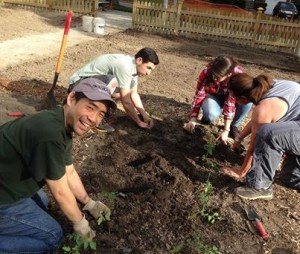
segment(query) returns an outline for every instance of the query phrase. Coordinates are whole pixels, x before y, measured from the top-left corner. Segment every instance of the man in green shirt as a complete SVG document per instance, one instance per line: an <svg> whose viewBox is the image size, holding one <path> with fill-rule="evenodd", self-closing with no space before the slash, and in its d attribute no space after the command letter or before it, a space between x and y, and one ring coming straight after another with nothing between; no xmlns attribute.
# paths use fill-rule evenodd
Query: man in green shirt
<svg viewBox="0 0 300 254"><path fill-rule="evenodd" d="M102 216L110 217L110 209L99 201L92 200L88 195L77 172L72 163L72 134L82 135L99 124L109 109L117 106L112 99L106 84L96 79L88 78L80 82L68 95L63 106L48 111L44 111L32 116L28 116L6 123L0 127L0 253L49 253L58 249L63 238L61 226L47 212L47 206L48 202L46 194L40 189L46 184L61 210L73 224L73 229L85 240L87 236L91 239L95 236L95 232L90 228L89 223L77 204L78 200L90 214L96 219Z"/></svg>
<svg viewBox="0 0 300 254"><path fill-rule="evenodd" d="M149 115L144 108L142 101L138 93L138 77L150 75L151 73L159 63L159 59L155 51L151 48L142 48L133 56L122 54L108 54L100 55L84 66L71 76L69 83L71 88L76 85L78 81L87 77L95 77L108 74L116 77L118 85L112 96L115 99L121 99L122 104L127 114L139 127L149 129L153 128L154 122L153 120Z"/></svg>

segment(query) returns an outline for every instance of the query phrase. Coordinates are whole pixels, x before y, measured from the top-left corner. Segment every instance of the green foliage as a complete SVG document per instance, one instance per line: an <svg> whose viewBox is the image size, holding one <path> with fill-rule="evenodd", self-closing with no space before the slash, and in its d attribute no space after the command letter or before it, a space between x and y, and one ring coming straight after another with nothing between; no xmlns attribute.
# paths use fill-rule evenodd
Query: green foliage
<svg viewBox="0 0 300 254"><path fill-rule="evenodd" d="M222 253L215 245L211 246L204 244L201 242L200 235L198 232L195 232L193 236L192 242L194 245L196 250L200 250L205 254L222 254Z"/></svg>
<svg viewBox="0 0 300 254"><path fill-rule="evenodd" d="M217 212L211 212L209 208L210 204L210 197L212 193L213 189L211 182L208 179L205 184L202 192L200 192L198 196L200 204L199 210L189 217L193 219L200 214L200 216L208 221L209 223L214 224L215 222L223 220L223 217Z"/></svg>
<svg viewBox="0 0 300 254"><path fill-rule="evenodd" d="M78 234L74 233L67 235L68 240L74 243L74 245L72 246L63 246L62 251L63 249L64 253L77 254L83 253L88 250L96 250L96 242L94 241L90 241L90 233L87 235L85 240L81 240L83 239Z"/></svg>
<svg viewBox="0 0 300 254"><path fill-rule="evenodd" d="M215 138L214 133L210 133L212 134L209 134L204 137L204 141L206 142L204 146L204 149L206 152L205 156L208 157L208 156L212 156L215 148Z"/></svg>
<svg viewBox="0 0 300 254"><path fill-rule="evenodd" d="M193 234L185 239L184 242L175 246L172 251L172 254L175 254L180 253L184 246L189 246L193 249L194 249L198 252L205 254L222 254L222 253L217 246L214 245L212 246L207 245L201 242L200 236L199 232L194 232Z"/></svg>
<svg viewBox="0 0 300 254"><path fill-rule="evenodd" d="M111 215L106 213L104 216L100 216L97 220L98 227L100 225L105 221L110 221L111 220L110 216Z"/></svg>
<svg viewBox="0 0 300 254"><path fill-rule="evenodd" d="M180 253L180 252L182 249L184 245L182 242L181 244L179 244L173 247L172 251L170 252L173 254L175 254Z"/></svg>
<svg viewBox="0 0 300 254"><path fill-rule="evenodd" d="M121 192L109 192L105 195L110 199L114 199L112 200L119 198L119 197L123 198L127 197L125 196L127 195Z"/></svg>

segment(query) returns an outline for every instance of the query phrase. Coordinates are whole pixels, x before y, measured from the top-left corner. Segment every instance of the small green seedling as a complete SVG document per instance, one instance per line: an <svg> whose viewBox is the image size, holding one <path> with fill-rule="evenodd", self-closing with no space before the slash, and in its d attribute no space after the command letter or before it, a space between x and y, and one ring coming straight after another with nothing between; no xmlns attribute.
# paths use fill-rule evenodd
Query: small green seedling
<svg viewBox="0 0 300 254"><path fill-rule="evenodd" d="M62 251L63 249L64 253L74 254L78 254L86 252L88 250L96 250L96 242L90 240L90 233L88 233L84 241L81 237L81 236L75 233L71 233L73 234L69 234L67 237L69 240L74 242L74 246L63 246Z"/></svg>
<svg viewBox="0 0 300 254"><path fill-rule="evenodd" d="M126 194L121 192L109 192L106 194L108 198L113 199L113 200L119 198L117 197L125 198L126 196Z"/></svg>
<svg viewBox="0 0 300 254"><path fill-rule="evenodd" d="M112 219L110 218L111 214L110 213L106 213L106 214L103 215L105 216L101 215L97 220L98 227L100 225L105 221L109 221Z"/></svg>
<svg viewBox="0 0 300 254"><path fill-rule="evenodd" d="M201 250L202 252L200 253L209 254L222 254L222 253L215 245L211 246L207 245L202 243L200 239L200 234L197 232L195 232L193 236L193 237L192 241L194 245L196 250Z"/></svg>
<svg viewBox="0 0 300 254"><path fill-rule="evenodd" d="M223 220L222 216L218 213L216 212L212 213L209 211L210 199L211 194L213 190L212 184L211 183L208 177L208 179L205 184L204 187L203 191L199 193L198 197L201 205L199 210L196 212L191 216L189 216L193 219L198 215L200 214L201 216L202 217L206 219L209 223L214 224L215 222Z"/></svg>

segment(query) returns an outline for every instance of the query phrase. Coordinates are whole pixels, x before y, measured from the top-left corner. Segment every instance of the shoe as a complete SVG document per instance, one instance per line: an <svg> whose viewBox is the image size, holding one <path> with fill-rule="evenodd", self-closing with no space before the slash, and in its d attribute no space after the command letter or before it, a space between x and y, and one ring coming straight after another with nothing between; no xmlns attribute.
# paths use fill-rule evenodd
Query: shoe
<svg viewBox="0 0 300 254"><path fill-rule="evenodd" d="M203 116L200 121L200 124L206 125L210 125L212 123L208 120L206 120Z"/></svg>
<svg viewBox="0 0 300 254"><path fill-rule="evenodd" d="M99 130L97 131L104 132L114 132L115 130L112 126L107 123L106 121L102 120L102 121L96 128Z"/></svg>
<svg viewBox="0 0 300 254"><path fill-rule="evenodd" d="M253 188L247 187L239 187L235 189L235 194L244 199L252 200L259 199L269 200L273 198L273 194L272 187L270 187L267 189L262 189L258 190Z"/></svg>
<svg viewBox="0 0 300 254"><path fill-rule="evenodd" d="M229 137L232 137L234 139L239 136L240 136L239 133L239 131L237 127L232 125L230 127Z"/></svg>

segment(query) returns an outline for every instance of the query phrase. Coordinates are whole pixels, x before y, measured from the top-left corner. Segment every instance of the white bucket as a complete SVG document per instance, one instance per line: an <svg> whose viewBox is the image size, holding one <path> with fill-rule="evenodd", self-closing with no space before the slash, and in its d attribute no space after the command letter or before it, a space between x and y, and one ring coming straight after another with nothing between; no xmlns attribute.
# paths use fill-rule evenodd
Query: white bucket
<svg viewBox="0 0 300 254"><path fill-rule="evenodd" d="M94 33L100 34L104 34L105 20L102 18L96 17L98 18L94 18L93 20L94 28Z"/></svg>
<svg viewBox="0 0 300 254"><path fill-rule="evenodd" d="M89 16L83 16L82 19L82 27L83 31L90 32L94 31L93 30L93 17Z"/></svg>

